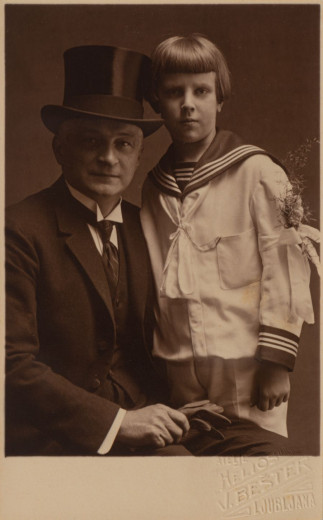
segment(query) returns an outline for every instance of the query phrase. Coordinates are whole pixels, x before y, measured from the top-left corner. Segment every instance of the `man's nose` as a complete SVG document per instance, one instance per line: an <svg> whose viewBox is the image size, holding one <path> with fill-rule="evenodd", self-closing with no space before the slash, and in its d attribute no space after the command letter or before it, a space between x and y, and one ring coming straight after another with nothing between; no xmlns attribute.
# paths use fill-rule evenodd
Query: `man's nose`
<svg viewBox="0 0 323 520"><path fill-rule="evenodd" d="M185 111L186 110L194 110L195 106L194 99L193 95L191 91L185 91L182 102L181 109Z"/></svg>
<svg viewBox="0 0 323 520"><path fill-rule="evenodd" d="M115 148L110 144L103 144L99 151L98 160L102 162L104 162L112 166L118 163L118 157Z"/></svg>

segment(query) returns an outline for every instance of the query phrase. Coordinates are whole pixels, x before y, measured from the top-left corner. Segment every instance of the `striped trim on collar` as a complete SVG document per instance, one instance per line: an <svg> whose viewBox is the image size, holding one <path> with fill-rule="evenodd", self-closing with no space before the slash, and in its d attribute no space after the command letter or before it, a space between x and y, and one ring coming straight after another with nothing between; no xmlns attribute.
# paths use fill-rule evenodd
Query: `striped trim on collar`
<svg viewBox="0 0 323 520"><path fill-rule="evenodd" d="M150 178L157 187L162 191L168 194L173 195L177 197L182 197L182 192L178 186L176 180L172 174L166 173L161 167L158 163L149 174Z"/></svg>
<svg viewBox="0 0 323 520"><path fill-rule="evenodd" d="M209 162L201 166L195 170L189 182L182 193L173 175L163 170L160 163L150 172L149 176L153 183L162 191L168 194L181 198L183 197L192 191L206 184L215 177L222 173L231 166L255 154L264 154L268 155L266 151L256 146L250 145L240 145L217 159Z"/></svg>

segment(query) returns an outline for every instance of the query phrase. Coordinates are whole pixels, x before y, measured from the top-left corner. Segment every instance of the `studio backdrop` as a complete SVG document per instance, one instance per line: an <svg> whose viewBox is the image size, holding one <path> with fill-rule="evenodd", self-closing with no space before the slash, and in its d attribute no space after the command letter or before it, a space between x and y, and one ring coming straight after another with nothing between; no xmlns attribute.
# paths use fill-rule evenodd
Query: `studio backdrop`
<svg viewBox="0 0 323 520"><path fill-rule="evenodd" d="M305 180L304 199L311 208L313 220L310 224L317 227L319 222L319 146L316 141L319 137L319 47L320 7L316 5L137 5L7 5L5 21L6 39L6 204L14 203L54 182L61 173L51 150L52 136L40 120L40 108L46 104L62 104L64 82L63 53L67 48L85 44L114 45L129 48L149 55L157 43L172 35L186 35L192 32L202 33L215 42L226 56L231 73L233 86L231 99L226 102L219 118L219 127L237 132L249 143L260 146L283 161L289 155L300 159ZM297 441L307 454L318 454L320 410L319 393L319 354L318 311L319 280L313 270L312 282L315 307L316 326L304 326L296 368L293 375L288 428L290 438ZM139 204L142 184L147 173L168 147L170 140L166 130L163 128L146 140L142 162L134 180L126 194L129 201ZM146 105L146 116L156 117L151 108Z"/></svg>

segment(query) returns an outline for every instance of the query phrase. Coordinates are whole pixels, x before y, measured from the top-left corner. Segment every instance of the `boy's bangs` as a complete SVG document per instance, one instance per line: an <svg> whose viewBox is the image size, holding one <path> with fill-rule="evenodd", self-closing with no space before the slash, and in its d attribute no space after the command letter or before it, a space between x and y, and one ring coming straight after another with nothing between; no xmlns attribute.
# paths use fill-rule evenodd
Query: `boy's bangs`
<svg viewBox="0 0 323 520"><path fill-rule="evenodd" d="M201 53L201 49L198 50L191 48L173 48L171 53L169 49L167 54L161 57L159 69L159 75L165 73L205 73L215 71L214 56L211 56L208 52Z"/></svg>
<svg viewBox="0 0 323 520"><path fill-rule="evenodd" d="M215 71L214 58L213 56L206 56L192 49L177 49L177 53L170 53L167 57L165 56L160 65L159 73L205 73Z"/></svg>

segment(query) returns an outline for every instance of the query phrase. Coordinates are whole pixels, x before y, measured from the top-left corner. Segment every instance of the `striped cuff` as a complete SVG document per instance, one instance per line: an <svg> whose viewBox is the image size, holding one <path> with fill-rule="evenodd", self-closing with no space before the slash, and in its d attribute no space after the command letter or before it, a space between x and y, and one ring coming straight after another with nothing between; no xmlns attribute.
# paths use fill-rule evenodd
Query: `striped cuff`
<svg viewBox="0 0 323 520"><path fill-rule="evenodd" d="M259 335L258 345L256 355L256 359L259 361L270 361L284 365L291 371L294 367L298 349L299 337L285 330L263 325L261 325Z"/></svg>

